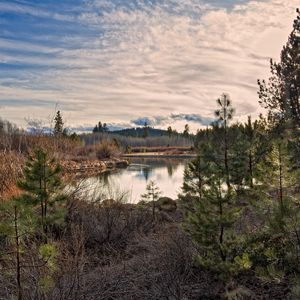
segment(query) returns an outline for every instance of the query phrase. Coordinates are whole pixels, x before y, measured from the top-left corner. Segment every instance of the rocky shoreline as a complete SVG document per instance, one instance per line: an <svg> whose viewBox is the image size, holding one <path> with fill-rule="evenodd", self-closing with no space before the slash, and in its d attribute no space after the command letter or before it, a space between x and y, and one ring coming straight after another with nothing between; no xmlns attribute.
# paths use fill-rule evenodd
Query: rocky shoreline
<svg viewBox="0 0 300 300"><path fill-rule="evenodd" d="M122 159L112 159L110 160L87 160L79 161L71 160L59 162L62 168L64 174L71 174L79 177L80 176L95 176L110 170L125 168L129 165L129 161Z"/></svg>

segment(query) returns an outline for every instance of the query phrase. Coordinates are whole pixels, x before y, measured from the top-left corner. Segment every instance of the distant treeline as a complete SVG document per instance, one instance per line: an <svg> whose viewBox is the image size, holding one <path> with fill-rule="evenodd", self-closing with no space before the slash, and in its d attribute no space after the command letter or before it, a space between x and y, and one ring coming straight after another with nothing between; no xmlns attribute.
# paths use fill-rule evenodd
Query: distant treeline
<svg viewBox="0 0 300 300"><path fill-rule="evenodd" d="M61 124L57 131L62 132L50 135L49 132L45 132L41 129L36 128L29 133L20 129L15 125L5 120L0 120L0 149L8 151L28 152L29 147L37 142L41 142L42 136L48 144L49 142L57 144L57 138L59 138L61 146L68 144L72 140L78 143L82 142L85 146L95 145L106 141L111 142L123 149L128 149L128 147L190 147L194 145L195 136L191 134L178 133L170 128L167 130L157 129L149 127L132 128L115 131L93 132L95 133L77 135L76 133L68 134L66 129L63 126L62 120L55 121L55 124Z"/></svg>
<svg viewBox="0 0 300 300"><path fill-rule="evenodd" d="M112 141L118 143L118 145L124 148L131 147L165 147L172 146L185 147L189 147L194 144L193 137L185 137L181 135L172 135L170 136L166 135L150 136L143 138L140 136L133 136L125 135L126 130L117 133L115 132L106 133L88 134L80 136L85 145L94 145L99 143L103 141ZM154 132L161 131L156 129L150 129ZM139 131L139 128L133 130Z"/></svg>
<svg viewBox="0 0 300 300"><path fill-rule="evenodd" d="M138 127L136 128L129 128L116 131L113 131L114 134L116 134L129 137L156 137L165 136L169 135L167 130L157 129L149 127Z"/></svg>

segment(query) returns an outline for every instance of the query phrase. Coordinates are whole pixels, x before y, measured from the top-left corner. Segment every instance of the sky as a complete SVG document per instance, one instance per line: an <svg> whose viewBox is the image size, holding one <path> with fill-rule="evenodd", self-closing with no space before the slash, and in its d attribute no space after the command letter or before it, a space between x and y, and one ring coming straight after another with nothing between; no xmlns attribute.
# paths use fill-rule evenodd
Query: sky
<svg viewBox="0 0 300 300"><path fill-rule="evenodd" d="M236 111L236 120L244 121L248 115L255 117L263 110L258 106L257 79L269 77L269 58L279 59L279 54L291 31L299 0L104 0L0 0L0 117L23 127L28 126L28 120L41 120L47 127L57 109L61 110L67 127L82 131L91 129L98 121L106 122L114 129L143 125L146 121L149 125L159 128L174 127L181 131L187 122L193 130L206 126L214 119L216 100L223 92L229 93Z"/></svg>

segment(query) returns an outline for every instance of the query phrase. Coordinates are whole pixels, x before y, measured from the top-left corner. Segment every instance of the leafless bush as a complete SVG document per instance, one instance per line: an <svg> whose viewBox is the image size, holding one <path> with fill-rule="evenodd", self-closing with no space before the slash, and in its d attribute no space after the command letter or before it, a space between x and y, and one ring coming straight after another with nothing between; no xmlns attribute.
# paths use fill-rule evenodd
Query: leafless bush
<svg viewBox="0 0 300 300"><path fill-rule="evenodd" d="M76 206L72 203L73 208L71 208L68 217L70 222L81 225L85 235L86 241L86 247L89 249L98 249L100 255L97 259L103 258L102 255L108 252L117 252L122 249L127 245L129 239L139 232L147 232L152 228L151 215L149 211L138 209L133 205L129 204L125 204L114 200L98 202L86 202L78 200Z"/></svg>
<svg viewBox="0 0 300 300"><path fill-rule="evenodd" d="M131 262L131 272L139 272L140 276L135 285L140 294L144 294L144 299L185 299L188 295L189 289L187 288L192 275L192 271L194 251L193 245L185 233L180 230L177 226L172 225L166 227L163 231L151 236L146 237L140 241L140 246L144 247L145 253L141 253L135 257Z"/></svg>
<svg viewBox="0 0 300 300"><path fill-rule="evenodd" d="M138 236L133 240L128 250L130 253L138 251L134 256L129 255L128 260L119 261L112 259L109 264L103 265L99 265L86 275L85 281L86 285L81 291L81 299L112 299L188 299L189 293L188 285L192 275L193 253L193 249L187 237L177 228L168 228L167 232L150 235L148 237Z"/></svg>
<svg viewBox="0 0 300 300"><path fill-rule="evenodd" d="M5 121L0 118L0 150L1 150L5 152L14 150L18 150L21 146L22 140L20 139L21 135L21 131L17 128L17 126L7 121Z"/></svg>
<svg viewBox="0 0 300 300"><path fill-rule="evenodd" d="M84 276L85 267L88 263L87 256L85 252L85 238L83 228L79 225L75 225L71 224L69 229L60 245L59 250L60 250L59 265L58 271L56 275L56 285L51 294L51 298L55 299L74 300L79 299L79 294L82 289L84 285Z"/></svg>
<svg viewBox="0 0 300 300"><path fill-rule="evenodd" d="M102 141L96 148L96 157L99 159L107 159L121 155L120 154L120 152L118 148L114 143L106 141Z"/></svg>

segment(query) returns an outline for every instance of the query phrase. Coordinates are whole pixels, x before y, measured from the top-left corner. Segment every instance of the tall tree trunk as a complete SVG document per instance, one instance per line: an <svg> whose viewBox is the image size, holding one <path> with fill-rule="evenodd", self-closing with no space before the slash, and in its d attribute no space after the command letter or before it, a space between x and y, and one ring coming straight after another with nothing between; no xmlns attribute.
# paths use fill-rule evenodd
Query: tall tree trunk
<svg viewBox="0 0 300 300"><path fill-rule="evenodd" d="M224 157L225 170L226 182L228 189L230 188L229 171L228 154L228 145L227 128L227 122L225 118L224 125L224 140L225 144Z"/></svg>
<svg viewBox="0 0 300 300"><path fill-rule="evenodd" d="M152 204L152 218L154 222L155 219L155 201L153 197Z"/></svg>
<svg viewBox="0 0 300 300"><path fill-rule="evenodd" d="M47 216L47 204L48 206L47 199L47 189L46 172L46 160L44 160L43 165L43 190L45 199L44 200L44 217L46 220ZM47 234L47 226L48 225L44 224L44 229L43 227L44 233L45 234Z"/></svg>
<svg viewBox="0 0 300 300"><path fill-rule="evenodd" d="M199 183L198 181L199 196L200 201L202 198L203 181L201 171L201 166L200 168L201 163L201 159L199 156L199 164L198 173L198 177Z"/></svg>
<svg viewBox="0 0 300 300"><path fill-rule="evenodd" d="M222 247L223 245L224 231L224 227L222 219L223 213L223 207L221 197L222 197L221 192L221 183L219 183L219 193L218 197L220 198L219 205L220 224L219 244L220 250L220 254L222 261L224 261L226 260L226 256L223 251Z"/></svg>
<svg viewBox="0 0 300 300"><path fill-rule="evenodd" d="M283 171L282 158L281 145L278 146L279 160L279 199L281 207L281 210L283 207Z"/></svg>
<svg viewBox="0 0 300 300"><path fill-rule="evenodd" d="M22 300L23 298L22 294L21 275L20 253L20 240L18 226L18 215L17 206L15 206L14 209L14 223L15 235L16 253L16 271L17 287L18 297L17 295L18 300Z"/></svg>
<svg viewBox="0 0 300 300"><path fill-rule="evenodd" d="M41 220L42 232L44 232L44 202L42 194L40 197L41 214ZM39 186L41 193L42 191L42 179L40 176L39 181Z"/></svg>
<svg viewBox="0 0 300 300"><path fill-rule="evenodd" d="M250 182L250 186L252 189L254 185L253 182L253 161L252 152L250 149L249 158L249 166Z"/></svg>

